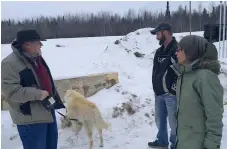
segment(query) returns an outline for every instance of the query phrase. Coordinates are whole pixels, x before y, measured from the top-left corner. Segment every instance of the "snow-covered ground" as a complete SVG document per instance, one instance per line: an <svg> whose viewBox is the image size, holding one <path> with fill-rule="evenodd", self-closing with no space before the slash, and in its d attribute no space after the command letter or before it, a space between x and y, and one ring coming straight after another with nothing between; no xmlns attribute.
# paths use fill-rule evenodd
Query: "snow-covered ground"
<svg viewBox="0 0 227 149"><path fill-rule="evenodd" d="M153 56L155 51L159 46L155 36L152 36L149 31L152 28L146 28L144 29L140 29L125 36L109 37L80 38L64 39L53 39L43 42L44 45L42 49L44 57L49 65L54 78L57 79L67 78L95 73L114 71L119 73L119 77L120 83L109 89L104 89L88 99L96 103L100 109L105 119L112 124L112 131L103 131L104 141L104 149L111 149L115 148L120 149L128 149L147 148L147 142L155 138L157 130L154 121L154 101L152 85L152 74ZM84 130L81 131L78 136L74 135L70 128L62 129L60 127L60 116L56 113L58 118L59 134L59 138L58 149L88 149L88 140ZM6 110L1 112L2 122L1 128L2 142L2 149L22 149L22 146L15 125L13 125L9 114ZM134 115L128 115L126 111L121 115L112 117L114 107L120 107L122 102L126 102L131 100L136 111ZM225 101L227 101L227 60L223 59L222 62L222 67L226 74L222 73L220 76L221 82L225 89ZM223 122L225 123L221 149L227 149L227 143L223 141L223 140L227 140L227 106L225 106L225 110ZM1 46L2 59L8 55L11 51L10 44L2 45ZM94 139L94 148L98 148L99 141L97 132L95 130ZM190 33L179 33L174 35L178 41L179 40ZM137 58L133 53L138 51L143 54L145 54L143 58ZM194 32L191 34L203 35L203 32ZM119 44L114 44L116 40L120 40ZM56 47L57 44L64 46L62 47ZM65 112L64 109L59 111ZM218 46L218 42L214 44Z"/></svg>

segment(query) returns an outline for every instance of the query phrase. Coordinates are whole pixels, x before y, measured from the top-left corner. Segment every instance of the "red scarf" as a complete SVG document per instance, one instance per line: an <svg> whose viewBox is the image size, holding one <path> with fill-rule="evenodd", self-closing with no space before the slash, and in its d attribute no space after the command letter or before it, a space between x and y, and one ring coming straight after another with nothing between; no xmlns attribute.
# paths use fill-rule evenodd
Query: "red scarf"
<svg viewBox="0 0 227 149"><path fill-rule="evenodd" d="M46 90L47 91L51 94L52 94L52 86L51 79L50 77L47 69L43 63L41 57L39 57L41 56L37 57L36 61L37 65L34 63L32 63L32 65L35 71L37 76L39 79L42 89L42 90Z"/></svg>

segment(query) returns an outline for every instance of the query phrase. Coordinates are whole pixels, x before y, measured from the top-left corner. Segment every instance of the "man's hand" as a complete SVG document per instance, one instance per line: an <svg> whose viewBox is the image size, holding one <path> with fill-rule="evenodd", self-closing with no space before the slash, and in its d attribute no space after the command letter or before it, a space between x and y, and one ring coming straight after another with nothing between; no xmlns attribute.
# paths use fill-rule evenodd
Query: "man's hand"
<svg viewBox="0 0 227 149"><path fill-rule="evenodd" d="M41 96L40 100L43 101L48 95L49 97L49 93L47 91L43 90L41 94Z"/></svg>

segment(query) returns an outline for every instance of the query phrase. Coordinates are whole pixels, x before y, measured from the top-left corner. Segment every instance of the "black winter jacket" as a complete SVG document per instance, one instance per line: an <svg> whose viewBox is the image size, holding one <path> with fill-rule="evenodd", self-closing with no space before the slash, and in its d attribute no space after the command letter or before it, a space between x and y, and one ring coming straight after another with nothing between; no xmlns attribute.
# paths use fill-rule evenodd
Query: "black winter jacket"
<svg viewBox="0 0 227 149"><path fill-rule="evenodd" d="M174 36L173 39L166 48L164 51L164 45L163 45L159 48L157 50L154 57L153 64L153 72L152 77L153 89L155 93L156 96L162 95L166 93L169 93L173 95L176 95L176 84L177 76L175 72L170 66L178 61L175 54L178 47L178 43L175 38Z"/></svg>

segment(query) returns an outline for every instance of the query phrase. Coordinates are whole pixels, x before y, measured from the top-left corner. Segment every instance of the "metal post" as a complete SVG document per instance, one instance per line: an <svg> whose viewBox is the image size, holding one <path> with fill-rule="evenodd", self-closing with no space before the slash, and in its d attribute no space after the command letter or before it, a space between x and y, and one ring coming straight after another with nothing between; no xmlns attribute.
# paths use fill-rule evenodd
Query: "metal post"
<svg viewBox="0 0 227 149"><path fill-rule="evenodd" d="M191 34L191 1L189 1L190 12L189 16L190 28L190 36Z"/></svg>
<svg viewBox="0 0 227 149"><path fill-rule="evenodd" d="M225 27L226 21L225 23L226 19L225 20L226 17L226 1L224 2L223 15L223 44L222 51L223 53L222 54L224 59L225 54L224 56L226 50L225 49L225 36L226 30L225 32Z"/></svg>
<svg viewBox="0 0 227 149"><path fill-rule="evenodd" d="M219 47L218 54L220 59L221 55L221 48L222 50L221 45L221 29L222 25L221 27L222 21L222 1L220 1L220 10L219 23Z"/></svg>
<svg viewBox="0 0 227 149"><path fill-rule="evenodd" d="M225 47L226 57L224 58L227 58L227 49L226 51L227 47L227 37L226 24L227 24L226 21L227 21L226 18L226 11L227 5L226 7L227 3L225 0L225 6L224 4L225 10L225 17L224 15L225 21L225 25L224 23L225 31L225 36L226 36L225 41L225 45L224 49Z"/></svg>

